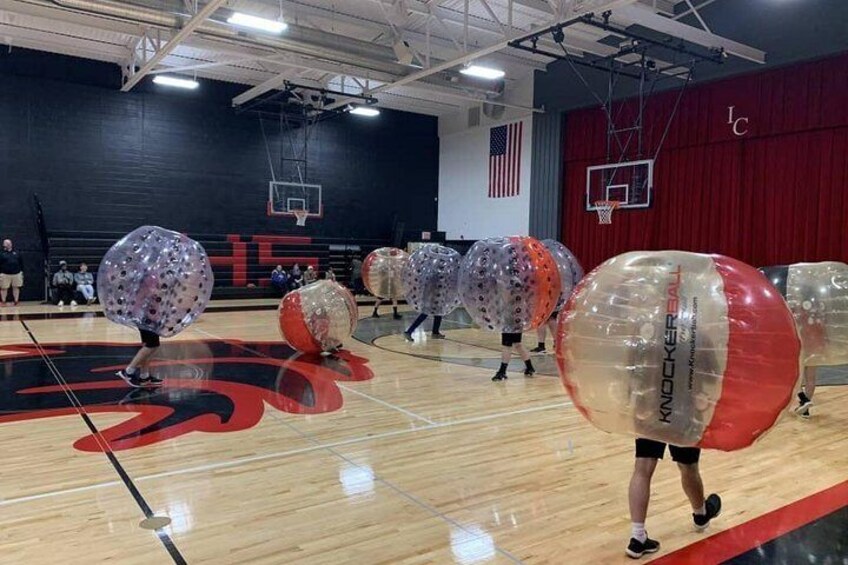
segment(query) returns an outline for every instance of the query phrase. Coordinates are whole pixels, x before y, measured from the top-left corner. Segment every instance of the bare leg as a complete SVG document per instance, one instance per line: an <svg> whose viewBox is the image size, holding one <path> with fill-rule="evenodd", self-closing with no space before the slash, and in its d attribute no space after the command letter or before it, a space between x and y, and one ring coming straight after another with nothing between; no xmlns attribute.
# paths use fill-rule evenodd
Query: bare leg
<svg viewBox="0 0 848 565"><path fill-rule="evenodd" d="M806 395L812 401L816 386L816 381L817 371L816 367L812 366L807 366L804 370L804 384L803 388Z"/></svg>
<svg viewBox="0 0 848 565"><path fill-rule="evenodd" d="M629 503L631 522L640 524L644 524L646 520L650 496L650 488L652 477L656 468L658 461L657 459L644 458L636 458L635 464L629 487Z"/></svg>
<svg viewBox="0 0 848 565"><path fill-rule="evenodd" d="M527 362L530 358L530 354L522 343L518 343L513 346L523 361Z"/></svg>
<svg viewBox="0 0 848 565"><path fill-rule="evenodd" d="M682 487L689 500L694 513L703 513L705 502L704 489L698 463L687 465L677 463L681 476L681 481Z"/></svg>
<svg viewBox="0 0 848 565"><path fill-rule="evenodd" d="M158 349L156 348L141 347L127 367L127 372L134 374L137 370L146 369Z"/></svg>
<svg viewBox="0 0 848 565"><path fill-rule="evenodd" d="M14 301L17 304L19 302L20 294L20 288L18 287L13 287L12 291L13 295Z"/></svg>
<svg viewBox="0 0 848 565"><path fill-rule="evenodd" d="M544 344L546 340L547 334L547 324L542 324L537 330L537 340L539 344Z"/></svg>
<svg viewBox="0 0 848 565"><path fill-rule="evenodd" d="M502 351L501 358L503 364L508 365L511 359L512 355L512 347L506 346L502 346Z"/></svg>

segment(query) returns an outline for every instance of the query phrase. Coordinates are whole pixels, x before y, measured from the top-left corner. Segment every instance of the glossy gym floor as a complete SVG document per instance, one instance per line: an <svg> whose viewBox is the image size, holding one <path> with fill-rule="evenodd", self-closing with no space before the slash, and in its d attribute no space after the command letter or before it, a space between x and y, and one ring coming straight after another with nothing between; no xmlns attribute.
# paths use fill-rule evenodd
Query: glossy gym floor
<svg viewBox="0 0 848 565"><path fill-rule="evenodd" d="M517 367L505 383L490 382L499 354L499 336L476 330L458 313L443 322L446 341L429 340L427 321L410 344L400 334L414 316L410 311L398 322L388 313L374 320L365 306L357 333L337 359L298 356L279 339L274 301L215 302L195 325L163 345L157 363L166 385L155 391L133 390L112 375L133 353L137 334L107 321L95 308L22 307L5 309L0 318L0 443L4 451L0 480L1 563L461 563L622 563L629 533L626 494L632 463L632 440L598 432L574 410L558 379L552 355L536 357L537 377L524 379ZM789 414L755 447L732 454L706 451L701 462L707 490L721 493L725 510L702 535L691 530L688 507L671 460L659 464L647 529L663 546L652 560L664 563L846 563L848 543L848 369L835 368L823 374L812 419L803 422Z"/></svg>

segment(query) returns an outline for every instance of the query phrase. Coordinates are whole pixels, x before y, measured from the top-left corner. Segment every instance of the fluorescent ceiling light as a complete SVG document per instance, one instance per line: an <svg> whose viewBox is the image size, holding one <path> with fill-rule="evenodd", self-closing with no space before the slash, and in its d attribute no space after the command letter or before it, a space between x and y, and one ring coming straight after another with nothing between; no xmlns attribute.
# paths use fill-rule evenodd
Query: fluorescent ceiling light
<svg viewBox="0 0 848 565"><path fill-rule="evenodd" d="M199 83L195 80L179 78L172 76L162 75L158 75L152 80L155 84L193 90L199 87Z"/></svg>
<svg viewBox="0 0 848 565"><path fill-rule="evenodd" d="M460 73L470 76L491 80L503 78L505 76L505 72L501 70L477 65L471 65L461 69Z"/></svg>
<svg viewBox="0 0 848 565"><path fill-rule="evenodd" d="M379 109L374 108L359 106L354 106L350 111L351 114L369 117L377 117L380 113Z"/></svg>
<svg viewBox="0 0 848 565"><path fill-rule="evenodd" d="M234 12L228 19L227 22L233 25L255 29L275 34L279 34L286 30L288 26L285 22L258 17L238 12Z"/></svg>

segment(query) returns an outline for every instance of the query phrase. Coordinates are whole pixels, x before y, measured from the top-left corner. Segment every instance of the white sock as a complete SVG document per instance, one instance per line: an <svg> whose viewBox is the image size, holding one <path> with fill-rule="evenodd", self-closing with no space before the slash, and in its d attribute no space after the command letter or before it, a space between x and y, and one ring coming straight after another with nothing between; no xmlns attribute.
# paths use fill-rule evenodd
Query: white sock
<svg viewBox="0 0 848 565"><path fill-rule="evenodd" d="M132 369L129 367L128 366L125 370L125 373L130 376L134 375L137 371L137 369Z"/></svg>
<svg viewBox="0 0 848 565"><path fill-rule="evenodd" d="M644 523L637 523L633 522L632 524L631 537L637 539L640 543L644 543L647 539L647 536Z"/></svg>
<svg viewBox="0 0 848 565"><path fill-rule="evenodd" d="M693 510L694 514L702 516L706 516L706 511L705 504L703 504L699 509L695 509Z"/></svg>

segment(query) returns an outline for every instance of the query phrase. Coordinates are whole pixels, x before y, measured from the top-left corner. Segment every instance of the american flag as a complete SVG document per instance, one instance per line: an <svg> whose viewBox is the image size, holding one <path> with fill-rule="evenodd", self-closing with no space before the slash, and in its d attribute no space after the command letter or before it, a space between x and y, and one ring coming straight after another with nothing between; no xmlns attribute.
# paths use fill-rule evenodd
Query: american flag
<svg viewBox="0 0 848 565"><path fill-rule="evenodd" d="M489 180L488 197L493 198L501 198L519 195L523 122L519 122L496 127L490 129Z"/></svg>

